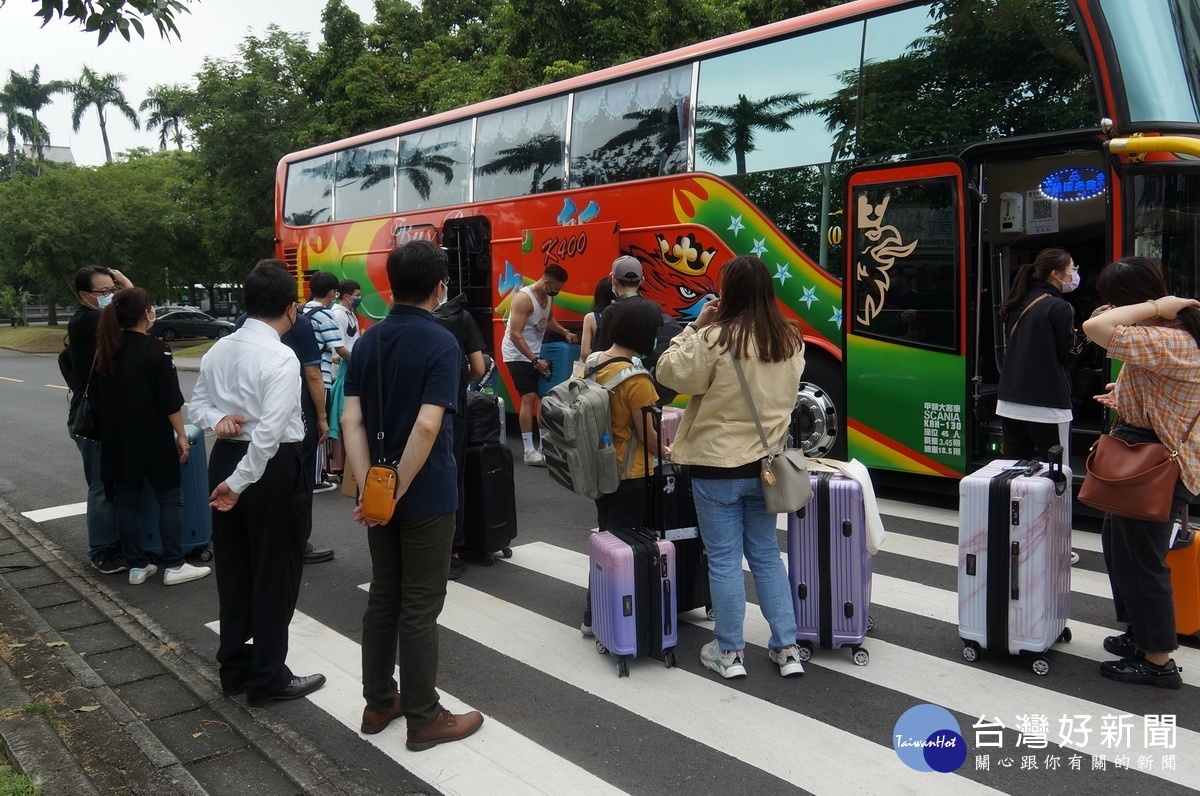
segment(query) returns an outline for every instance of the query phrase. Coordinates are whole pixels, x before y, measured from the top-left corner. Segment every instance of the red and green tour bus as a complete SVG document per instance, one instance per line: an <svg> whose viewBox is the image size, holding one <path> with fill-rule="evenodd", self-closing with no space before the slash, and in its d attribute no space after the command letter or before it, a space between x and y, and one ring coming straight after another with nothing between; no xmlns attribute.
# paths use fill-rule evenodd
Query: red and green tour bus
<svg viewBox="0 0 1200 796"><path fill-rule="evenodd" d="M578 328L597 283L620 253L640 258L647 274L644 293L684 322L718 291L721 265L735 255L754 253L768 264L783 311L799 320L806 339L807 368L798 394L806 449L848 456L886 470L957 478L1000 450L995 391L1005 348L997 314L1016 268L1050 245L1068 248L1081 269L1082 286L1068 296L1081 323L1098 303L1093 286L1100 267L1121 256L1142 255L1161 263L1173 291L1196 296L1200 237L1200 0L861 0L289 155L277 167L277 253L303 278L320 269L361 282L363 320L381 319L390 307L385 255L404 241L426 237L449 250L453 283L498 351L513 291L537 279L548 262L566 267L571 279L555 301L555 317ZM1085 349L1071 370L1075 409L1073 453L1077 461L1104 420L1093 399L1109 375L1102 351ZM506 398L512 385L501 367Z"/></svg>

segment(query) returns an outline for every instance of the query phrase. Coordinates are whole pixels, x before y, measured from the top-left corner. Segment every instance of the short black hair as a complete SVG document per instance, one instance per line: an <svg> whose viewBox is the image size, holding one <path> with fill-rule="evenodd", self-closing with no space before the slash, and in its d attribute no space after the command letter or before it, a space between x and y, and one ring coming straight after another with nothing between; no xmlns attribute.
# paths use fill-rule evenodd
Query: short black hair
<svg viewBox="0 0 1200 796"><path fill-rule="evenodd" d="M648 353L653 351L658 333L663 323L662 312L656 303L646 300L631 299L616 304L617 308L610 321L608 330L610 339L613 343L641 353Z"/></svg>
<svg viewBox="0 0 1200 796"><path fill-rule="evenodd" d="M554 263L546 265L542 276L548 276L560 282L565 283L568 281L568 272L561 266Z"/></svg>
<svg viewBox="0 0 1200 796"><path fill-rule="evenodd" d="M255 267L246 278L243 288L247 314L252 317L267 319L276 319L285 315L289 306L294 305L296 298L296 280L290 273L267 261Z"/></svg>
<svg viewBox="0 0 1200 796"><path fill-rule="evenodd" d="M324 271L313 271L309 281L309 288L311 296L315 299L320 298L325 298L331 292L337 289L338 285L338 280L336 276L330 272Z"/></svg>
<svg viewBox="0 0 1200 796"><path fill-rule="evenodd" d="M110 268L96 265L89 265L79 269L76 273L74 279L74 285L76 293L90 291L92 287L93 279L94 275L99 274L107 275L111 277L112 273Z"/></svg>
<svg viewBox="0 0 1200 796"><path fill-rule="evenodd" d="M433 295L439 283L449 276L447 255L439 246L427 240L412 240L392 250L387 259L386 266L393 302L403 304L414 305L423 303Z"/></svg>
<svg viewBox="0 0 1200 796"><path fill-rule="evenodd" d="M340 296L350 294L361 289L360 283L352 279L344 279L339 284L337 289Z"/></svg>

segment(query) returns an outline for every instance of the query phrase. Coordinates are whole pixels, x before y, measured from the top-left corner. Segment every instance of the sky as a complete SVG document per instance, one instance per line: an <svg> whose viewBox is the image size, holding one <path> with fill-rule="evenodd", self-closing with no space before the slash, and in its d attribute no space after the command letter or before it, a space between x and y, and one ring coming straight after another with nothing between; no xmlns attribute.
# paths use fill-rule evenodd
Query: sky
<svg viewBox="0 0 1200 796"><path fill-rule="evenodd" d="M200 70L204 57L233 58L246 35L262 35L271 22L289 32L307 34L314 50L321 39L321 14L326 0L190 0L190 12L176 18L181 38L161 39L153 22L147 23L144 40L133 34L128 43L115 31L102 46L96 46L97 36L59 18L43 28L33 13L41 4L25 0L8 0L0 9L0 81L7 81L10 69L26 74L39 64L41 81L78 79L84 65L99 73L122 73L127 77L122 87L130 106L136 111L152 85L195 82L194 74ZM39 116L50 133L52 146L70 146L77 165L100 165L106 160L94 108L85 113L78 134L71 129L72 97L60 93ZM109 109L107 125L113 155L135 146L158 147L158 132L135 131L121 112ZM373 0L343 0L367 22L374 21Z"/></svg>

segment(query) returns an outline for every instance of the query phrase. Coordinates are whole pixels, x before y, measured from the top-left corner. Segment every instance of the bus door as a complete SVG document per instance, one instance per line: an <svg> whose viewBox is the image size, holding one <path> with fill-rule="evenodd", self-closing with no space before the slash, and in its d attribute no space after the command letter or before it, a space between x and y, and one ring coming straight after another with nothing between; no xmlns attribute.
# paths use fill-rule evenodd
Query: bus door
<svg viewBox="0 0 1200 796"><path fill-rule="evenodd" d="M491 227L489 220L484 216L449 218L442 229L442 244L447 252L451 282L449 292L450 297L465 294L467 309L484 335L485 345L490 348L493 342L489 333L492 327L492 315Z"/></svg>
<svg viewBox="0 0 1200 796"><path fill-rule="evenodd" d="M845 356L848 453L868 466L913 473L958 476L966 472L968 457L966 330L967 243L964 163L957 159L937 159L855 169L848 177L848 234L845 309L846 347Z"/></svg>

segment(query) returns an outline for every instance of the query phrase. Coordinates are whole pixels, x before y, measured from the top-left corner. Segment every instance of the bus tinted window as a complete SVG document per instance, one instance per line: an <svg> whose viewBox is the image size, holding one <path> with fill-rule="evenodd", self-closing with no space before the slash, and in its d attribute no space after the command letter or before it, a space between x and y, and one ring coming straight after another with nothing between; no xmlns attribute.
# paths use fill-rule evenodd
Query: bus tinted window
<svg viewBox="0 0 1200 796"><path fill-rule="evenodd" d="M863 23L854 23L702 61L698 86L696 133L696 168L721 175L740 174L828 162L837 158L840 128L828 129L826 118L813 110L834 97L844 87L843 73L857 73Z"/></svg>
<svg viewBox="0 0 1200 796"><path fill-rule="evenodd" d="M559 190L563 187L562 171L565 154L567 99L563 97L479 118L477 127L476 161L474 197L475 201L510 197Z"/></svg>
<svg viewBox="0 0 1200 796"><path fill-rule="evenodd" d="M1199 122L1200 118L1200 4L1197 0L1146 0L1133 4L1125 0L1104 0L1102 4L1120 67L1130 118L1132 122L1163 121Z"/></svg>
<svg viewBox="0 0 1200 796"><path fill-rule="evenodd" d="M1063 0L1014 0L1002 3L962 3L945 0L867 20L863 70L856 86L853 73L844 75L844 91L819 110L829 124L843 132L838 139L843 150L861 158L919 157L957 152L963 145L983 140L1097 126L1100 117L1088 62L1071 10ZM849 130L857 113L860 92L862 122L856 134Z"/></svg>
<svg viewBox="0 0 1200 796"><path fill-rule="evenodd" d="M336 217L340 220L384 215L392 212L395 193L394 176L396 165L396 140L392 140L355 148L338 153L336 173L337 177L334 189Z"/></svg>
<svg viewBox="0 0 1200 796"><path fill-rule="evenodd" d="M288 169L284 202L284 223L299 226L321 223L332 220L333 163L333 154L312 159L291 164Z"/></svg>
<svg viewBox="0 0 1200 796"><path fill-rule="evenodd" d="M457 204L467 202L470 178L470 122L463 122L403 136L400 141L397 175L398 181L398 210L402 212L408 210Z"/></svg>
<svg viewBox="0 0 1200 796"><path fill-rule="evenodd" d="M685 66L586 91L575 94L571 133L571 185L576 186L594 185L684 172L687 167L687 99L690 91L691 67Z"/></svg>

